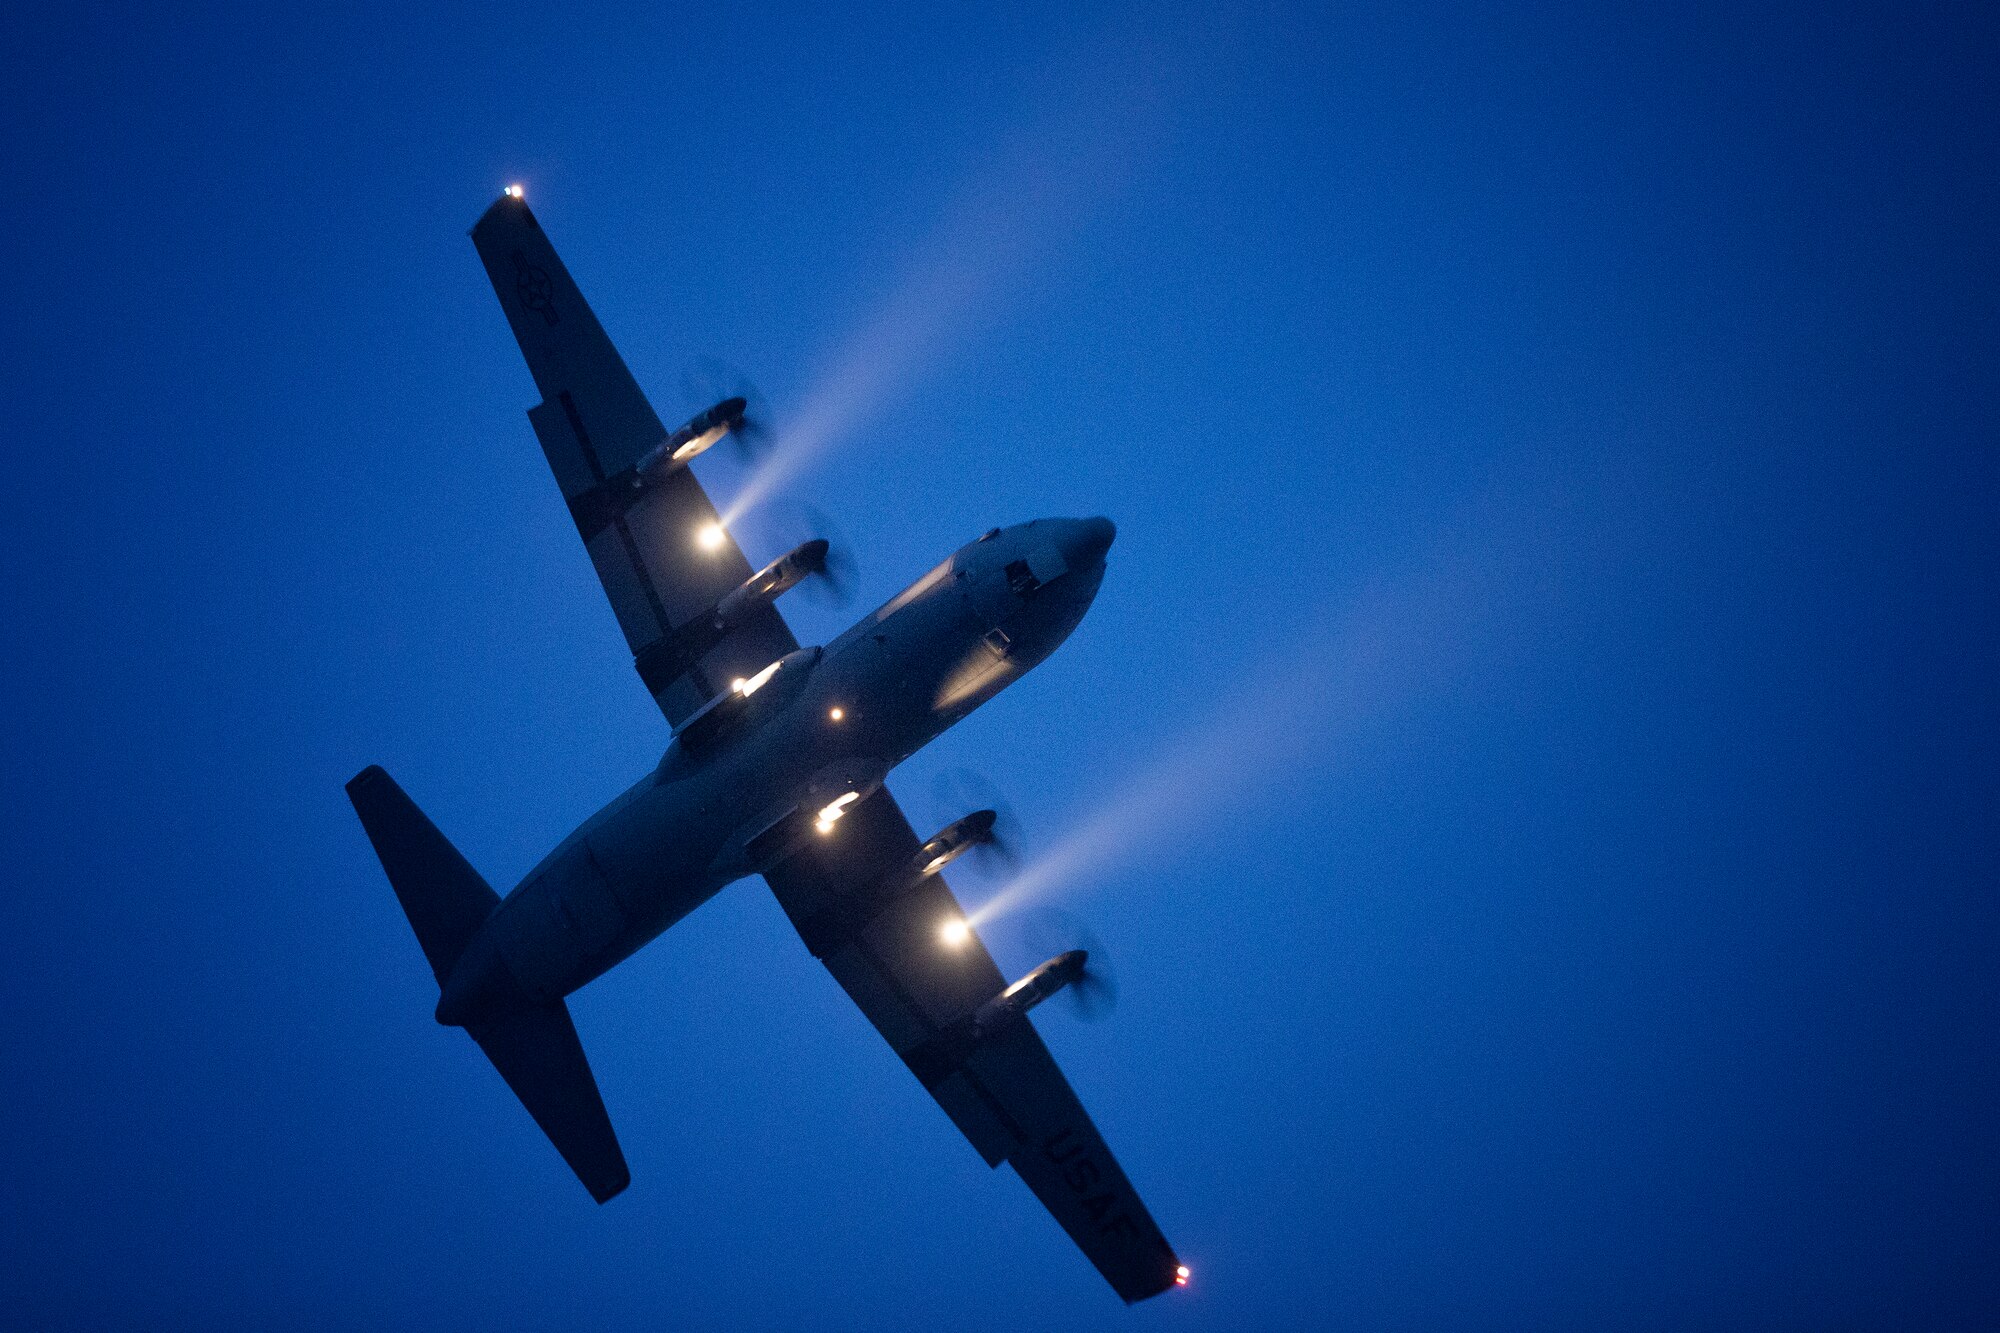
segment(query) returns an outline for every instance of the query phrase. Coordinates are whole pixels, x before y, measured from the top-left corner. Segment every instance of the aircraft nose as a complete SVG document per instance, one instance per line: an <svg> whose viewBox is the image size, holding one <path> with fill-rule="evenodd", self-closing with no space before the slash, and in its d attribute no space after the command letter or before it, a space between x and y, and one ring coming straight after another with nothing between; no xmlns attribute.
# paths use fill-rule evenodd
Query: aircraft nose
<svg viewBox="0 0 2000 1333"><path fill-rule="evenodd" d="M1068 548L1065 554L1071 563L1086 564L1102 559L1116 537L1116 525L1108 518L1100 516L1077 521L1074 533L1065 544Z"/></svg>

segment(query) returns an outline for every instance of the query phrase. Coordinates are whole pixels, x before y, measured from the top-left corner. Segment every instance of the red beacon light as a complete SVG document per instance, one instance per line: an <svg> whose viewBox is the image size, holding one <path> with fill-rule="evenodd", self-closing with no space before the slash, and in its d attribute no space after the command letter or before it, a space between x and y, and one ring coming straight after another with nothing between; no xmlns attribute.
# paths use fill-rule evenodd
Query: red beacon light
<svg viewBox="0 0 2000 1333"><path fill-rule="evenodd" d="M1187 1287L1191 1274L1189 1267L1183 1265L1177 1267L1175 1271L1175 1286Z"/></svg>

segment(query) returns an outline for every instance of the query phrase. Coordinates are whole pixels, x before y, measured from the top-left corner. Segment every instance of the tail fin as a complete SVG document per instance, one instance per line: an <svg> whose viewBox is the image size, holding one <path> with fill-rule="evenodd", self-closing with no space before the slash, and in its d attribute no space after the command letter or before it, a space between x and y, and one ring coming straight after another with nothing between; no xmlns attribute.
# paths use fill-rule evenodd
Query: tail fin
<svg viewBox="0 0 2000 1333"><path fill-rule="evenodd" d="M500 901L494 891L383 769L372 765L348 782L346 789L441 988L468 942Z"/></svg>
<svg viewBox="0 0 2000 1333"><path fill-rule="evenodd" d="M469 1025L467 1030L598 1203L606 1201L629 1185L629 1172L566 1006L560 1000ZM383 769L373 765L347 783L347 791L441 988L499 900L493 890Z"/></svg>
<svg viewBox="0 0 2000 1333"><path fill-rule="evenodd" d="M518 1012L495 1021L470 1025L469 1032L596 1201L603 1204L630 1184L630 1174L566 1006L560 1000L551 1005Z"/></svg>

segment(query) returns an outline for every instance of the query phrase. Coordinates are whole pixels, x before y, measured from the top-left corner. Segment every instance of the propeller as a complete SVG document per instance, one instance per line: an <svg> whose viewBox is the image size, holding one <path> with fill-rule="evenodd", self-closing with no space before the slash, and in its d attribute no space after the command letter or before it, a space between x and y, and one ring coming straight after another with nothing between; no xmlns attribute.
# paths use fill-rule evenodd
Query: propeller
<svg viewBox="0 0 2000 1333"><path fill-rule="evenodd" d="M933 796L945 820L954 819L973 810L991 809L996 816L990 838L968 852L965 859L974 863L988 879L1010 879L1020 868L1023 843L1020 823L1011 805L996 785L972 768L959 767L941 771L933 781Z"/></svg>
<svg viewBox="0 0 2000 1333"><path fill-rule="evenodd" d="M1116 1006L1118 990L1109 955L1091 930L1074 916L1049 906L1022 909L1020 932L1035 957L1054 956L1070 949L1081 949L1086 955L1083 971L1062 991L1072 1011L1086 1022L1098 1022L1109 1016Z"/></svg>
<svg viewBox="0 0 2000 1333"><path fill-rule="evenodd" d="M743 412L734 422L727 438L739 463L746 465L755 461L768 451L772 437L766 402L753 383L738 369L715 357L700 357L682 375L681 387L685 398L702 408L739 398L744 402Z"/></svg>
<svg viewBox="0 0 2000 1333"><path fill-rule="evenodd" d="M853 603L860 575L852 549L836 525L817 507L791 498L771 501L760 521L769 528L779 549L790 549L815 537L828 543L826 551L817 568L797 589L805 598L827 609L842 610Z"/></svg>

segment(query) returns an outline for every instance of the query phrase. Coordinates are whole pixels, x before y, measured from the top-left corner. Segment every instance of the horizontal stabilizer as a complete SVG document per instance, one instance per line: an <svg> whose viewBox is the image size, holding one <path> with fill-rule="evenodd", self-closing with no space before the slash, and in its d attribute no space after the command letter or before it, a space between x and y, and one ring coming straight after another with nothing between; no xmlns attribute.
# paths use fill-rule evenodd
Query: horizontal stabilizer
<svg viewBox="0 0 2000 1333"><path fill-rule="evenodd" d="M469 1033L595 1199L602 1204L627 1186L630 1175L566 1006L558 1003L521 1010L496 1020L468 1025ZM383 769L373 765L351 780L346 789L442 988L472 938L499 902L498 896Z"/></svg>
<svg viewBox="0 0 2000 1333"><path fill-rule="evenodd" d="M496 893L382 768L370 765L345 787L441 988L466 945L499 902Z"/></svg>
<svg viewBox="0 0 2000 1333"><path fill-rule="evenodd" d="M470 1025L467 1029L593 1197L602 1204L629 1185L630 1174L566 1006L560 1002L519 1012L495 1021Z"/></svg>

